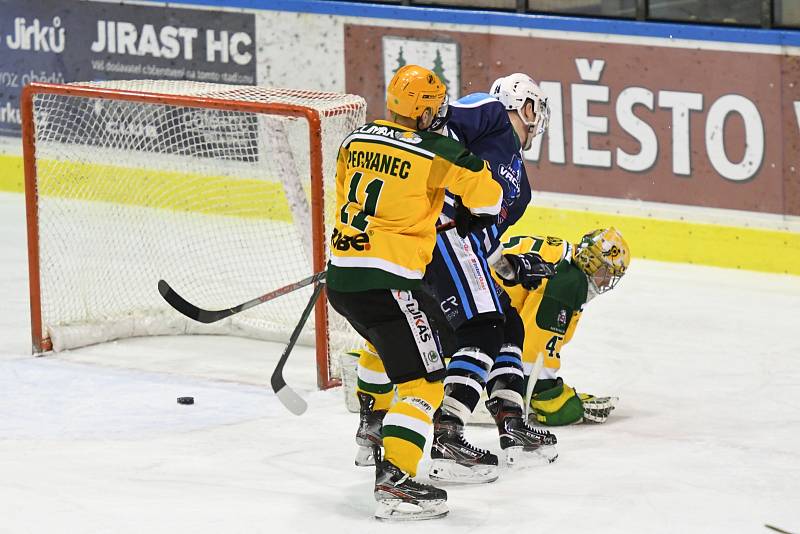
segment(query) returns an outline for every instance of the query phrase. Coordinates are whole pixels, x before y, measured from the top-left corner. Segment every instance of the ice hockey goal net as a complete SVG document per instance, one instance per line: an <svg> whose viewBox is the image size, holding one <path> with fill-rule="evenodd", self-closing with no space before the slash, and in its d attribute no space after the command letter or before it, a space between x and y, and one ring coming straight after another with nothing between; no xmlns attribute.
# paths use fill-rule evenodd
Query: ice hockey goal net
<svg viewBox="0 0 800 534"><path fill-rule="evenodd" d="M214 324L205 325L186 319L164 302L157 289L157 281L164 278L182 295L204 309L227 308L325 269L327 239L335 207L334 173L337 149L344 136L364 121L366 104L359 96L334 93L171 81L118 81L61 85L33 84L23 90L22 101L33 349L35 353L72 348L130 336L180 334L229 334L280 341L288 338L309 298L310 286ZM358 341L352 330L328 309L323 297L300 340L317 346L318 385L324 388L336 384L335 354Z"/></svg>

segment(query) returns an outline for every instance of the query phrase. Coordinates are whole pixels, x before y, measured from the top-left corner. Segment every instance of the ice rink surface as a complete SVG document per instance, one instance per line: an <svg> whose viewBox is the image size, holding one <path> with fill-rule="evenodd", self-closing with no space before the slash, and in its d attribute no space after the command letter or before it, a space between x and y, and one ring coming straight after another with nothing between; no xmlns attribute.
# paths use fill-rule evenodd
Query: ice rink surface
<svg viewBox="0 0 800 534"><path fill-rule="evenodd" d="M353 467L355 415L345 411L341 390L315 391L312 352L300 347L287 363L286 380L309 401L309 410L299 418L288 413L267 387L282 345L228 337L171 337L130 339L39 358L31 358L23 196L0 193L0 289L4 306L0 321L0 533L134 533L365 532L466 533L769 533L765 524L800 533L800 418L796 406L800 391L800 278L636 260L617 290L590 303L575 338L562 352L562 376L580 390L621 398L608 424L556 429L560 458L552 465L504 473L491 485L448 486L450 515L443 519L410 524L380 523L373 518L372 470ZM494 428L469 427L466 436L478 445L498 450ZM195 396L194 406L177 405L177 396Z"/></svg>

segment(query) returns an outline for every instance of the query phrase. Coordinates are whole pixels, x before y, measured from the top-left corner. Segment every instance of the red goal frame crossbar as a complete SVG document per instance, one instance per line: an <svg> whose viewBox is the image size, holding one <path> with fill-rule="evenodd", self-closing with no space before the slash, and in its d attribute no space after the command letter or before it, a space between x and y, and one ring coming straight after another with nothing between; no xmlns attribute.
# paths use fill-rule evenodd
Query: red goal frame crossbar
<svg viewBox="0 0 800 534"><path fill-rule="evenodd" d="M31 83L22 89L20 103L24 165L29 269L30 304L33 353L38 354L52 350L51 340L43 331L41 308L41 292L39 241L37 172L35 158L35 130L33 101L36 95L51 94L75 97L137 102L207 109L215 109L296 117L307 120L309 129L312 229L312 272L319 272L325 269L325 241L321 118L319 111L303 106L281 103L243 101L206 97L153 93L75 85L40 83ZM315 306L317 383L319 388L326 389L340 384L340 380L330 377L329 346L327 332L328 319L326 294L323 290ZM326 111L326 116L340 114L343 110Z"/></svg>

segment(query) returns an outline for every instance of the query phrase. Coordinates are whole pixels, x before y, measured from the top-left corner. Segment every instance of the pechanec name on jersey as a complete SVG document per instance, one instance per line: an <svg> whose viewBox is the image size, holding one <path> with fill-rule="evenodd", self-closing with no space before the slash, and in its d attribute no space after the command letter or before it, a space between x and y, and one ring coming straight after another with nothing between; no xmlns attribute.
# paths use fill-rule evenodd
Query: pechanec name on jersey
<svg viewBox="0 0 800 534"><path fill-rule="evenodd" d="M376 171L382 174L398 177L405 180L409 175L411 163L398 157L369 151L360 151L356 150L349 153L348 162L349 167L356 167Z"/></svg>
<svg viewBox="0 0 800 534"><path fill-rule="evenodd" d="M349 251L351 248L359 252L371 249L369 234L361 233L351 236L345 235L334 228L331 238L331 247L340 251Z"/></svg>

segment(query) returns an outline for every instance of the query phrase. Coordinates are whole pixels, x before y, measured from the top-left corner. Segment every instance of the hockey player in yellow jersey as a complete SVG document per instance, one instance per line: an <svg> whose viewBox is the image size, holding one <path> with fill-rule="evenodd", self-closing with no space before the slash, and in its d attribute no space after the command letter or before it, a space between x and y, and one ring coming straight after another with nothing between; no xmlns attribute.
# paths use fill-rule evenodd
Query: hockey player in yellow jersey
<svg viewBox="0 0 800 534"><path fill-rule="evenodd" d="M573 245L557 237L516 236L504 243L504 253L521 254L532 252L538 253L545 261L557 263L556 275L533 290L528 290L520 285L506 288L514 307L519 313L524 323L525 335L522 357L524 372L529 381L538 356L544 359L535 384L530 404L531 411L540 425L558 426L586 422L603 423L614 408L617 397L599 397L577 392L559 377L561 348L572 339L586 304L598 295L613 289L627 270L630 260L630 250L621 233L612 227L593 231L583 236L579 244ZM503 282L495 275L498 284Z"/></svg>
<svg viewBox="0 0 800 534"><path fill-rule="evenodd" d="M361 419L357 434L358 445L372 446L376 471L374 495L378 502L377 517L387 519L424 519L447 514L445 491L413 480L432 422L432 415L442 402L445 371L435 335L429 323L420 296L421 281L435 244L437 218L442 209L445 188L460 196L469 210L467 218L498 214L503 191L493 179L486 163L455 141L426 130L435 122L446 95L445 86L433 72L412 64L399 69L387 87L387 120L376 120L355 130L343 141L338 154L336 180L336 222L330 240L331 255L327 275L328 298L333 308L348 320L355 330L376 349L390 382L396 386L398 401L389 407L391 400L360 391Z"/></svg>

